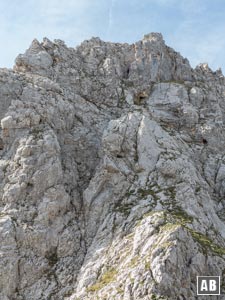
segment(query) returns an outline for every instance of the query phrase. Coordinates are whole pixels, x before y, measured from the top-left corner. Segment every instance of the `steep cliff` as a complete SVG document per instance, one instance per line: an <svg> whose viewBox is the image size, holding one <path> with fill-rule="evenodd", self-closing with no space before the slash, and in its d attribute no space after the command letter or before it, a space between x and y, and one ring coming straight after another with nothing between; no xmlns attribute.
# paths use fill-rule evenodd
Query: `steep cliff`
<svg viewBox="0 0 225 300"><path fill-rule="evenodd" d="M217 275L222 277L222 293L225 283L225 172L225 80L220 70L213 73L205 63L192 70L186 59L165 44L161 34L151 33L135 44L106 43L97 38L86 41L76 48L68 48L60 39L52 42L45 38L41 44L35 39L25 54L18 56L13 70L0 69L0 116L1 120L0 159L0 300L98 300L137 300L141 299L190 300L196 299L196 275ZM202 296L201 299L225 299L221 296Z"/></svg>

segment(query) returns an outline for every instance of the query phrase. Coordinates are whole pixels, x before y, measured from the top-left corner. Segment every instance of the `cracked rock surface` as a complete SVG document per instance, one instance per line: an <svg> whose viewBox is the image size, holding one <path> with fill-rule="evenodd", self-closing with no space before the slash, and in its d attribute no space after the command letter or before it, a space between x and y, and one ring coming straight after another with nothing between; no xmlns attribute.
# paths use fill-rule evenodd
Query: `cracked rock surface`
<svg viewBox="0 0 225 300"><path fill-rule="evenodd" d="M0 260L0 300L116 300L198 300L196 293L196 276L221 276L221 293L225 292L225 92L225 79L220 70L214 72L204 63L192 69L187 60L165 44L161 34L151 33L134 44L105 43L96 37L86 41L76 48L69 48L60 40L49 41L46 37L41 43L35 40L24 54L18 56L13 70L0 69ZM224 296L201 296L201 300L208 299L225 299Z"/></svg>

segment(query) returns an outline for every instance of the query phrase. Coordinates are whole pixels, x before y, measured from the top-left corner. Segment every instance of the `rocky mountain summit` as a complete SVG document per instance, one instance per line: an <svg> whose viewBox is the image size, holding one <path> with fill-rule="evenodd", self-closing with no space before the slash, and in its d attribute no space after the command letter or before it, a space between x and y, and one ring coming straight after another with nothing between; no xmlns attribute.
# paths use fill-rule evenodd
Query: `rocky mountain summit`
<svg viewBox="0 0 225 300"><path fill-rule="evenodd" d="M35 39L26 53L17 57L13 70L0 69L0 117L1 121L0 158L0 300L191 300L198 299L196 291L196 276L221 275L221 293L225 291L225 79L220 69L214 73L205 63L193 69L185 58L166 45L161 34L151 33L133 45L104 42L97 38L89 39L76 48L69 48L60 40L50 41L45 37L41 43ZM223 296L201 296L201 299L225 299Z"/></svg>

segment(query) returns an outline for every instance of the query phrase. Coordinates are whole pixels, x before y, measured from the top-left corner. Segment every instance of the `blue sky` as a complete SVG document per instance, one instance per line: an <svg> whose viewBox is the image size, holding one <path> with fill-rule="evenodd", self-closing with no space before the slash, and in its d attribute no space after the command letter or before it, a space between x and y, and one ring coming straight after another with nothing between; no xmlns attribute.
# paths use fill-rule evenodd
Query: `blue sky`
<svg viewBox="0 0 225 300"><path fill-rule="evenodd" d="M64 40L68 46L74 47L84 40L96 35L106 41L131 43L141 39L143 35L152 32L161 32L167 44L188 58L193 67L200 62L208 62L210 67L214 70L221 66L225 74L225 0L219 0L78 0L0 0L0 35L1 45L0 56L0 67L13 67L15 57L26 50L34 38L41 40L44 36L53 39L58 38Z"/></svg>

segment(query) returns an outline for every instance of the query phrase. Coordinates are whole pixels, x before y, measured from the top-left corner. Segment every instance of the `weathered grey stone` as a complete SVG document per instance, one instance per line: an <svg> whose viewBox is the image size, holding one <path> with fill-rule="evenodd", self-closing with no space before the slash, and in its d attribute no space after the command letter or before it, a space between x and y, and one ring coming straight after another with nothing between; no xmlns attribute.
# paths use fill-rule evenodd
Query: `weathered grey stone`
<svg viewBox="0 0 225 300"><path fill-rule="evenodd" d="M193 70L186 59L166 45L161 34L151 33L132 45L104 42L94 37L75 48L68 48L62 40L51 41L46 38L41 42L34 40L27 51L17 57L14 70L0 69L0 76L0 241L0 300L56 300L60 299L71 300L103 300L196 299L196 275L220 275L224 282L225 258L225 165L224 160L225 138L224 122L225 118L225 82L221 71L213 72L205 63Z"/></svg>

